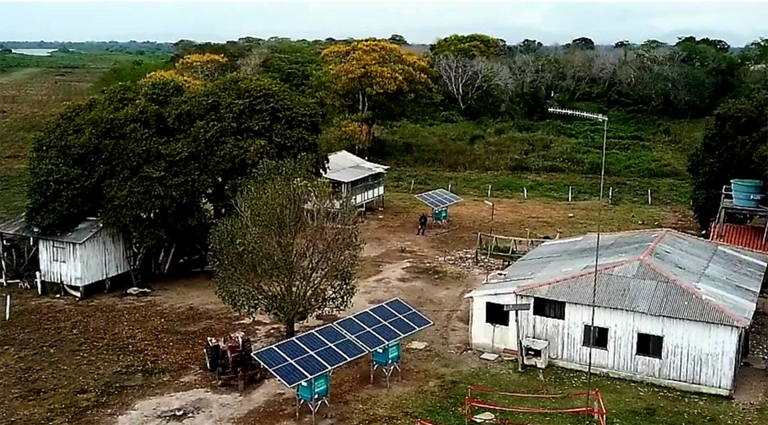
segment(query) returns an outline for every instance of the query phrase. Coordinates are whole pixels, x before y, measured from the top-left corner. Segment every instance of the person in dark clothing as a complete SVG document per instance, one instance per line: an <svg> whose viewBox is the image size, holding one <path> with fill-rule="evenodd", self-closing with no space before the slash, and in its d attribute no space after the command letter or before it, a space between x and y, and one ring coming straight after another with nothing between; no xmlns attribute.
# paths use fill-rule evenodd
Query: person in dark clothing
<svg viewBox="0 0 768 425"><path fill-rule="evenodd" d="M419 225L417 232L417 235L422 234L420 235L425 235L425 232L427 224L427 218L426 214L422 213L422 215L420 216L418 221Z"/></svg>

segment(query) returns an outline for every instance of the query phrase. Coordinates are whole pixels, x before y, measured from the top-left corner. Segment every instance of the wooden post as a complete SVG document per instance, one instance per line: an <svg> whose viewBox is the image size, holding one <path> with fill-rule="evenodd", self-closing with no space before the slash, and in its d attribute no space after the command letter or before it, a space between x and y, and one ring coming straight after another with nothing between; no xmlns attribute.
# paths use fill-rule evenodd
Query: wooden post
<svg viewBox="0 0 768 425"><path fill-rule="evenodd" d="M612 203L612 187L610 187L609 190L609 194L608 201L609 199L609 204Z"/></svg>
<svg viewBox="0 0 768 425"><path fill-rule="evenodd" d="M451 191L451 184L449 181L448 190L450 193Z"/></svg>
<svg viewBox="0 0 768 425"><path fill-rule="evenodd" d="M414 184L414 180L412 180L410 188L410 192L414 191L413 190Z"/></svg>
<svg viewBox="0 0 768 425"><path fill-rule="evenodd" d="M572 186L569 186L568 199L569 204L571 201L572 203Z"/></svg>
<svg viewBox="0 0 768 425"><path fill-rule="evenodd" d="M488 195L486 196L490 197L491 195L491 190L492 186L490 185L488 185Z"/></svg>
<svg viewBox="0 0 768 425"><path fill-rule="evenodd" d="M10 316L11 300L11 296L9 293L6 297L6 303L5 320L8 321Z"/></svg>
<svg viewBox="0 0 768 425"><path fill-rule="evenodd" d="M651 205L652 205L651 189L649 187L648 192L648 204Z"/></svg>
<svg viewBox="0 0 768 425"><path fill-rule="evenodd" d="M518 310L515 310L516 335L517 342L518 356L518 371L521 372L523 371L523 354L520 331L519 320Z"/></svg>
<svg viewBox="0 0 768 425"><path fill-rule="evenodd" d="M39 295L43 295L43 288L42 284L41 275L39 271L38 270L35 274L35 279Z"/></svg>
<svg viewBox="0 0 768 425"><path fill-rule="evenodd" d="M527 199L527 188L524 187L523 190L524 188L524 199Z"/></svg>

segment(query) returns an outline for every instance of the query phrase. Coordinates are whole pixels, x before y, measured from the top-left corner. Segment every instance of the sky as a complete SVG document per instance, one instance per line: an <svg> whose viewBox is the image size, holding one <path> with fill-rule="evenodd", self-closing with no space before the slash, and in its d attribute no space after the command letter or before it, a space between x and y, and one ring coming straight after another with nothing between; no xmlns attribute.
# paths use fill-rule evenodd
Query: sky
<svg viewBox="0 0 768 425"><path fill-rule="evenodd" d="M651 38L674 43L679 36L720 38L737 47L768 35L768 5L757 3L584 3L563 2L501 3L417 3L413 2L359 3L93 3L0 3L0 40L27 41L145 40L173 42L182 39L220 42L246 36L265 38L276 36L304 39L387 37L394 33L401 34L411 43L429 43L452 34L485 33L514 44L526 38L536 39L546 44L563 44L582 36L592 38L597 44L610 44L623 39L638 43Z"/></svg>

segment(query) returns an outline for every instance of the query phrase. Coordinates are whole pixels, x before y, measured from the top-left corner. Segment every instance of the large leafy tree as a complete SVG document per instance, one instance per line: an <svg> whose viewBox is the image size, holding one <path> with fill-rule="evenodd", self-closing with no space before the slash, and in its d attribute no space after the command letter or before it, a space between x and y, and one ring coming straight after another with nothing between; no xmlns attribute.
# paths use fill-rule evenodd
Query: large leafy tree
<svg viewBox="0 0 768 425"><path fill-rule="evenodd" d="M707 128L702 143L693 150L689 156L688 167L693 183L692 206L697 219L701 227L706 229L717 214L723 185L729 184L729 180L739 178L764 180L767 174L766 159L768 159L768 98L764 93L743 99L726 102L714 113L714 119Z"/></svg>
<svg viewBox="0 0 768 425"><path fill-rule="evenodd" d="M211 222L231 208L231 200L243 179L265 160L279 160L307 153L316 159L314 169L317 173L322 165L316 140L319 133L319 114L316 108L279 84L250 77L231 75L189 90L173 80L149 80L138 84L113 86L101 96L68 108L48 124L34 141L30 162L31 176L27 217L32 224L47 230L66 230L87 216L101 216L107 225L115 226L130 235L137 244L146 249L156 249L176 243L205 247Z"/></svg>
<svg viewBox="0 0 768 425"><path fill-rule="evenodd" d="M236 199L233 212L218 222L211 234L211 260L215 271L214 280L219 298L236 311L251 314L260 313L267 314L285 325L287 337L293 336L296 323L314 315L341 311L349 306L356 291L355 276L360 264L363 245L357 216L354 207L348 199L340 201L334 195L326 182L317 180L304 160L265 164L244 187Z"/></svg>
<svg viewBox="0 0 768 425"><path fill-rule="evenodd" d="M430 46L430 53L436 57L441 55L448 54L469 58L474 58L479 56L486 57L497 56L503 53L505 44L502 40L483 34L477 34L461 35L455 34L439 40L434 44Z"/></svg>

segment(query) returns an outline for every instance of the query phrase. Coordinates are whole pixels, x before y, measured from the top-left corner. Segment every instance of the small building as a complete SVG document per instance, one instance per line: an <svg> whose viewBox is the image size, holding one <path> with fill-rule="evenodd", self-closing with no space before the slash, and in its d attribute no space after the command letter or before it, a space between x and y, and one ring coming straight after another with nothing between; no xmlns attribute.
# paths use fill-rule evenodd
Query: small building
<svg viewBox="0 0 768 425"><path fill-rule="evenodd" d="M121 233L113 229L103 227L99 219L87 219L71 231L54 234L41 234L38 230L27 224L22 217L0 225L0 248L11 245L10 240L21 238L24 243L28 237L30 248L29 256L36 256L41 281L59 284L75 296L82 297L86 286L103 280L109 287L109 279L130 271L130 251ZM0 258L5 271L8 256L0 251Z"/></svg>
<svg viewBox="0 0 768 425"><path fill-rule="evenodd" d="M742 359L748 354L748 333L768 261L766 254L723 245L672 230L655 229L601 235L598 268L595 272L595 235L548 241L534 249L488 283L468 294L472 302L470 320L471 343L474 349L494 352L517 351L517 347L541 340L547 346L550 364L581 370L587 370L591 350L592 370L613 376L649 382L681 389L725 395L731 394ZM511 304L523 311L510 314ZM593 306L595 329L591 329Z"/></svg>
<svg viewBox="0 0 768 425"><path fill-rule="evenodd" d="M389 167L364 160L344 150L329 154L327 169L322 176L331 181L334 189L345 196L350 196L355 206L364 208L369 204L375 203L382 207L384 200L384 176Z"/></svg>

